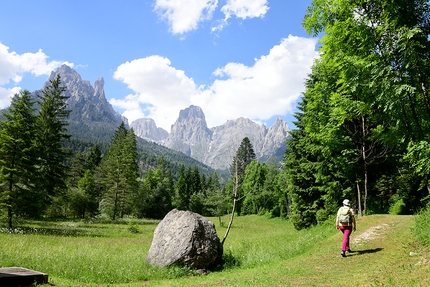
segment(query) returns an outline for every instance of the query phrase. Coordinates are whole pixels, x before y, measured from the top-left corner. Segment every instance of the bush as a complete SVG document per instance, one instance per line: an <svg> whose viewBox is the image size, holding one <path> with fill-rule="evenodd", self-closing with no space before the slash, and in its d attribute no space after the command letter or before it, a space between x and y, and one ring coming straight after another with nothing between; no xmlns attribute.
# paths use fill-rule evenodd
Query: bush
<svg viewBox="0 0 430 287"><path fill-rule="evenodd" d="M135 222L131 220L128 223L128 231L134 234L138 234L139 233L139 229L138 228L136 222Z"/></svg>
<svg viewBox="0 0 430 287"><path fill-rule="evenodd" d="M328 211L324 209L321 209L316 212L316 219L318 223L319 224L323 223L328 220L329 216L329 212Z"/></svg>
<svg viewBox="0 0 430 287"><path fill-rule="evenodd" d="M390 206L389 211L390 214L397 215L403 215L407 214L407 209L406 205L403 200L404 199L400 199L396 201L395 202L394 204Z"/></svg>

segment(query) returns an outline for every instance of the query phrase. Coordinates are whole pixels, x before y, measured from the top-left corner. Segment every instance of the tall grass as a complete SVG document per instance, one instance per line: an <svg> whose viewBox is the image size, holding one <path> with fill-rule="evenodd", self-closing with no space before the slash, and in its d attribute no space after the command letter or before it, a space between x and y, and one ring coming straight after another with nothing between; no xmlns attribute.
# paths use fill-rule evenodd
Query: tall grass
<svg viewBox="0 0 430 287"><path fill-rule="evenodd" d="M418 241L426 245L426 246L430 246L430 204L428 207L420 212L416 215L415 216L415 223L413 228L413 232L417 238Z"/></svg>
<svg viewBox="0 0 430 287"><path fill-rule="evenodd" d="M321 225L308 230L296 231L291 222L277 218L271 219L266 219L263 217L254 215L243 217L237 217L231 231L224 245L224 254L231 254L235 261L234 266L239 266L242 268L250 268L291 258L302 254L306 252L318 242L334 234L335 232L331 225Z"/></svg>
<svg viewBox="0 0 430 287"><path fill-rule="evenodd" d="M0 229L0 263L1 267L18 266L28 268L49 274L50 282L58 286L94 286L114 284L124 284L132 282L147 282L193 275L195 271L185 268L156 268L146 264L146 256L151 244L153 233L158 222L145 220L133 220L133 222L127 221L110 223L106 222L76 222L24 221L19 223L19 228L10 233L6 228ZM290 222L279 219L270 219L260 216L236 217L228 237L224 245L224 264L218 272L228 270L252 268L278 262L303 254L312 246L335 233L331 225L327 226L322 225L308 230L296 231ZM225 233L225 227L217 226L217 231L220 237ZM214 223L218 222L218 218L210 218Z"/></svg>

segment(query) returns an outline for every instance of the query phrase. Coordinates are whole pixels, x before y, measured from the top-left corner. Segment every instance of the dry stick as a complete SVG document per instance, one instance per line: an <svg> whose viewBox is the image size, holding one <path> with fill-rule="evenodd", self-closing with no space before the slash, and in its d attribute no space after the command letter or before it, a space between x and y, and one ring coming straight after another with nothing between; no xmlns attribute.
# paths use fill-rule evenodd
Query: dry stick
<svg viewBox="0 0 430 287"><path fill-rule="evenodd" d="M235 207L237 199L238 181L238 162L236 157L235 164L235 179L234 192L233 196L234 196L233 206L231 215L229 223L225 234L223 239L221 243L223 245L227 237L231 227L233 221L235 209Z"/></svg>

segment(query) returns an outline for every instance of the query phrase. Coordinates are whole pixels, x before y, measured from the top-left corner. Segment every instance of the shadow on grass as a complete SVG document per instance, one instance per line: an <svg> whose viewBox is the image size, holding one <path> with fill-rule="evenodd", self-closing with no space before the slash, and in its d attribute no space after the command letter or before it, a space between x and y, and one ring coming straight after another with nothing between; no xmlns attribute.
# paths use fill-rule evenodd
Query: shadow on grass
<svg viewBox="0 0 430 287"><path fill-rule="evenodd" d="M375 249L358 250L353 251L347 256L356 256L366 254L375 253L383 250L383 248L373 248Z"/></svg>
<svg viewBox="0 0 430 287"><path fill-rule="evenodd" d="M83 230L76 228L66 228L62 229L56 228L44 228L24 227L18 227L13 229L5 228L0 228L0 233L17 234L33 234L42 235L65 236L78 237L82 236L93 237L102 237L102 235L95 232L91 232Z"/></svg>

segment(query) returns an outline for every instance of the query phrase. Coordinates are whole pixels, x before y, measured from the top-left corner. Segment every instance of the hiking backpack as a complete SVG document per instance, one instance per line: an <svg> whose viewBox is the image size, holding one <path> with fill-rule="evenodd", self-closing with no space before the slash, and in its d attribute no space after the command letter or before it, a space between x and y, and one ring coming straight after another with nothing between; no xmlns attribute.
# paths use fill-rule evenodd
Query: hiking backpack
<svg viewBox="0 0 430 287"><path fill-rule="evenodd" d="M339 223L346 224L350 224L351 222L351 215L350 208L346 206L344 206L340 208L339 213Z"/></svg>

